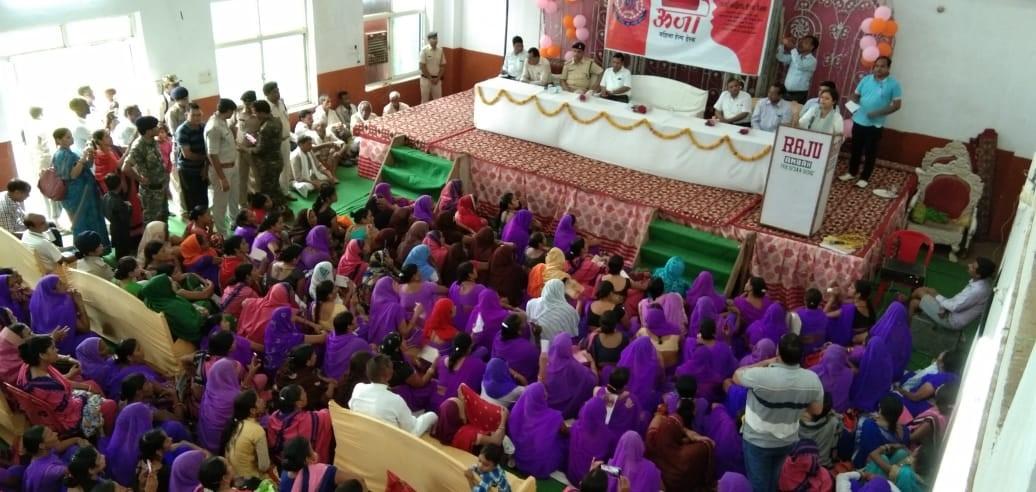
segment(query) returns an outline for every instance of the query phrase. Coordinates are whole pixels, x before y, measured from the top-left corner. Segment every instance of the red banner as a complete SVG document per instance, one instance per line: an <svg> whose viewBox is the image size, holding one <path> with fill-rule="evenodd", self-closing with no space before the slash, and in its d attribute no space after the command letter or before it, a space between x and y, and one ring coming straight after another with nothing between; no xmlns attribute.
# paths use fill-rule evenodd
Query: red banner
<svg viewBox="0 0 1036 492"><path fill-rule="evenodd" d="M609 0L605 42L607 49L674 63L749 75L759 75L774 5L771 0Z"/></svg>

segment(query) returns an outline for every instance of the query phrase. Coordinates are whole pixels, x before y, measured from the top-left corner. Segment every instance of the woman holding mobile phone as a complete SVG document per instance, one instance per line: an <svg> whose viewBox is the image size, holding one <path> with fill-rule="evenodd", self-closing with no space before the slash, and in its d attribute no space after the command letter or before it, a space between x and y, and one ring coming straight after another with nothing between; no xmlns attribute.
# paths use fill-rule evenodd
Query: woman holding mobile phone
<svg viewBox="0 0 1036 492"><path fill-rule="evenodd" d="M106 250L110 248L110 244L108 232L103 214L100 189L94 177L93 168L95 150L92 145L86 148L81 157L69 148L75 143L71 131L66 128L59 128L52 133L58 149L53 156L53 165L58 175L66 183L66 194L61 204L71 218L73 235L77 235L86 231L94 231L100 235Z"/></svg>

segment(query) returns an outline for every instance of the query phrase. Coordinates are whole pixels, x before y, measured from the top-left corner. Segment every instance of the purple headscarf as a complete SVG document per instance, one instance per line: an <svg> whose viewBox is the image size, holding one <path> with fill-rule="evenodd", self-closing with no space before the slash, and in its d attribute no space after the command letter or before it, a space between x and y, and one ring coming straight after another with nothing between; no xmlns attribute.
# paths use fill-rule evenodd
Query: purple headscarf
<svg viewBox="0 0 1036 492"><path fill-rule="evenodd" d="M223 431L233 413L233 407L234 399L241 390L236 361L225 358L216 362L209 370L200 408L196 431L199 445L213 453L220 454L223 450L219 449Z"/></svg>
<svg viewBox="0 0 1036 492"><path fill-rule="evenodd" d="M729 345L720 341L715 341L712 347L704 345L698 345L692 349L685 362L676 369L676 376L690 375L694 377L698 383L696 396L707 399L711 402L718 401L722 396L722 385L724 380L731 375L736 368L737 362Z"/></svg>
<svg viewBox="0 0 1036 492"><path fill-rule="evenodd" d="M711 272L707 270L702 270L686 293L685 298L687 305L696 306L698 299L704 297L708 297L712 299L715 306L726 306L726 298L716 291L713 276Z"/></svg>
<svg viewBox="0 0 1036 492"><path fill-rule="evenodd" d="M564 214L559 221L554 234L552 246L558 248L567 255L571 245L577 237L577 232L574 226L575 217L571 214Z"/></svg>
<svg viewBox="0 0 1036 492"><path fill-rule="evenodd" d="M903 374L912 353L912 339L907 311L905 306L899 302L893 302L887 308L884 314L870 330L870 337L881 337L885 340L888 353L892 363L892 374L894 379Z"/></svg>
<svg viewBox="0 0 1036 492"><path fill-rule="evenodd" d="M268 261L272 263L276 258L276 256L270 248L271 243L280 243L280 237L271 231L267 230L258 234L251 246L253 250L258 249L264 251L267 255Z"/></svg>
<svg viewBox="0 0 1036 492"><path fill-rule="evenodd" d="M856 492L891 492L891 487L890 483L886 478L879 476L874 476Z"/></svg>
<svg viewBox="0 0 1036 492"><path fill-rule="evenodd" d="M657 406L659 397L659 385L663 378L662 369L657 350L653 347L650 337L639 337L623 350L616 367L625 367L629 369L630 378L626 388L636 398L642 409L653 409ZM652 311L660 313L660 309Z"/></svg>
<svg viewBox="0 0 1036 492"><path fill-rule="evenodd" d="M397 330L400 323L406 321L406 314L400 302L400 297L394 288L394 280L389 276L385 276L377 280L371 296L370 314L368 324L367 341L379 345L388 334Z"/></svg>
<svg viewBox="0 0 1036 492"><path fill-rule="evenodd" d="M560 333L550 342L545 382L549 404L551 408L561 411L565 418L572 418L576 416L583 403L590 398L597 379L590 369L574 359L572 351L573 346L571 336L566 333Z"/></svg>
<svg viewBox="0 0 1036 492"><path fill-rule="evenodd" d="M100 345L104 341L98 337L93 337L82 341L77 347L75 353L75 358L79 363L82 375L85 379L94 381L103 387L113 371L114 361L110 356L105 356L100 353Z"/></svg>
<svg viewBox="0 0 1036 492"><path fill-rule="evenodd" d="M731 384L727 390L727 395L724 402L724 405L729 416L736 419L746 410L747 405L748 389L737 384Z"/></svg>
<svg viewBox="0 0 1036 492"><path fill-rule="evenodd" d="M348 371L350 361L353 354L358 352L369 351L369 346L366 340L359 337L354 333L338 334L332 331L326 340L325 353L323 365L323 371L325 376L332 379L337 380Z"/></svg>
<svg viewBox="0 0 1036 492"><path fill-rule="evenodd" d="M102 386L107 397L116 401L121 400L121 384L123 380L133 374L138 373L144 376L147 381L162 384L165 379L151 368L145 364L122 364L115 362L112 366L111 371L105 383L101 383L101 381L94 381L104 385Z"/></svg>
<svg viewBox="0 0 1036 492"><path fill-rule="evenodd" d="M594 459L603 460L611 454L611 438L606 422L607 409L604 400L599 398L591 398L582 406L577 420L573 423L570 433L570 445L567 468L567 477L571 483L579 483L589 470L591 463Z"/></svg>
<svg viewBox="0 0 1036 492"><path fill-rule="evenodd" d="M828 319L827 334L828 341L846 347L850 347L854 335L852 327L856 313L855 304L851 302L841 304L839 317Z"/></svg>
<svg viewBox="0 0 1036 492"><path fill-rule="evenodd" d="M823 386L824 392L832 395L832 407L839 413L845 412L849 407L849 391L853 382L854 375L849 363L847 350L839 345L833 344L826 347L820 362L809 369L817 374Z"/></svg>
<svg viewBox="0 0 1036 492"><path fill-rule="evenodd" d="M9 308L14 315L17 321L24 323L30 323L29 313L25 305L18 303L13 300L8 282L10 275L0 275L0 307Z"/></svg>
<svg viewBox="0 0 1036 492"><path fill-rule="evenodd" d="M444 187L441 193L438 206L440 214L445 212L449 213L451 217L457 208L457 204L463 193L463 185L461 179L455 179L449 181Z"/></svg>
<svg viewBox="0 0 1036 492"><path fill-rule="evenodd" d="M539 361L540 351L538 347L525 337L520 336L513 339L503 340L502 333L498 333L492 342L491 357L504 359L510 368L515 370L529 381L536 380L539 369Z"/></svg>
<svg viewBox="0 0 1036 492"><path fill-rule="evenodd" d="M37 334L49 334L59 327L65 326L71 329L69 335L57 344L58 351L64 355L72 355L78 345L84 338L76 333L77 313L75 303L71 294L56 292L60 281L59 276L51 274L43 277L37 284L30 299L29 305L32 322L32 331Z"/></svg>
<svg viewBox="0 0 1036 492"><path fill-rule="evenodd" d="M716 331L718 335L719 331L719 312L720 306L716 306L711 297L700 297L697 301L691 314L688 329L687 337L692 339L698 336L702 319L709 318L717 322Z"/></svg>
<svg viewBox="0 0 1036 492"><path fill-rule="evenodd" d="M183 453L176 457L172 463L169 482L169 492L194 492L200 484L198 474L200 467L206 456L204 451L198 450L192 450Z"/></svg>
<svg viewBox="0 0 1036 492"><path fill-rule="evenodd" d="M546 390L543 384L536 382L527 387L514 406L508 420L508 433L515 446L515 458L518 469L538 478L545 478L562 465L565 457L566 445L559 432L564 420L562 413L548 406Z"/></svg>
<svg viewBox="0 0 1036 492"><path fill-rule="evenodd" d="M749 345L754 346L764 339L768 340L774 344L778 343L780 338L788 331L785 311L782 305L778 303L772 303L767 308L762 318L751 323L746 330Z"/></svg>
<svg viewBox="0 0 1036 492"><path fill-rule="evenodd" d="M683 297L675 293L665 293L657 298L654 302L661 307L667 321L672 325L676 326L681 333L686 331L688 319L685 302Z"/></svg>
<svg viewBox="0 0 1036 492"><path fill-rule="evenodd" d="M733 472L725 472L718 482L718 488L717 492L752 492L751 482L742 474Z"/></svg>
<svg viewBox="0 0 1036 492"><path fill-rule="evenodd" d="M738 296L733 299L733 303L738 309L740 313L742 323L747 326L753 322L762 318L765 312L773 302L769 297L764 296L760 307L756 307L748 300L746 296Z"/></svg>
<svg viewBox="0 0 1036 492"><path fill-rule="evenodd" d="M420 195L413 204L413 212L411 216L416 220L425 222L430 224L434 222L434 204L432 198L428 195Z"/></svg>
<svg viewBox="0 0 1036 492"><path fill-rule="evenodd" d="M705 435L715 442L714 454L715 466L717 475L729 472L745 473L744 459L742 447L742 438L737 429L734 419L723 409L713 407L705 419Z"/></svg>
<svg viewBox="0 0 1036 492"><path fill-rule="evenodd" d="M454 369L450 369L448 356L440 356L436 362L436 375L435 392L431 397L431 408L439 408L443 401L458 394L461 384L466 385L477 394L482 392L481 386L486 370L486 363L476 356L468 355Z"/></svg>
<svg viewBox="0 0 1036 492"><path fill-rule="evenodd" d="M510 373L507 363L504 359L498 358L492 358L487 365L482 381L482 389L485 394L492 398L497 399L507 395L517 387L517 384Z"/></svg>
<svg viewBox="0 0 1036 492"><path fill-rule="evenodd" d="M828 318L826 314L822 309L818 308L811 309L806 307L802 307L795 311L801 322L800 337L813 339L811 342L803 342L803 354L806 355L813 353L823 345L827 338L827 332Z"/></svg>
<svg viewBox="0 0 1036 492"><path fill-rule="evenodd" d="M666 317L664 310L660 307L649 306L645 318L645 327L649 332L655 336L660 337L675 335L680 335L680 327L670 322Z"/></svg>
<svg viewBox="0 0 1036 492"><path fill-rule="evenodd" d="M384 199L391 203L401 206L405 206L409 204L409 201L401 197L395 197L393 196L390 184L386 182L380 182L374 187L373 192L374 196Z"/></svg>
<svg viewBox="0 0 1036 492"><path fill-rule="evenodd" d="M245 242L251 246L255 240L257 236L258 232L256 227L252 226L237 226L234 231L234 235L237 236L242 237Z"/></svg>
<svg viewBox="0 0 1036 492"><path fill-rule="evenodd" d="M661 473L655 464L644 457L645 447L643 440L636 431L627 431L619 439L609 465L620 467L623 475L629 479L631 492L656 492L662 489ZM609 476L609 492L616 492L618 485L617 478Z"/></svg>
<svg viewBox="0 0 1036 492"><path fill-rule="evenodd" d="M265 353L265 366L268 370L275 371L284 363L290 350L304 341L304 336L298 329L292 321L292 309L286 306L278 308L274 311L265 331L264 337Z"/></svg>
<svg viewBox="0 0 1036 492"><path fill-rule="evenodd" d="M67 473L66 463L52 450L47 455L34 459L23 469L22 478L17 482L21 484L20 490L27 492L49 492L63 489L63 479ZM9 472L14 473L16 467L12 467Z"/></svg>
<svg viewBox="0 0 1036 492"><path fill-rule="evenodd" d="M107 460L108 470L111 477L121 485L129 487L134 485L136 464L139 459L139 443L142 435L153 428L153 410L147 403L133 403L122 409L116 420L113 432L102 447Z"/></svg>
<svg viewBox="0 0 1036 492"><path fill-rule="evenodd" d="M462 293L462 284L460 278L449 287L448 296L455 306L455 313L453 319L453 326L466 332L467 324L472 321L470 317L480 302L482 292L489 290L485 286L476 283L467 293Z"/></svg>
<svg viewBox="0 0 1036 492"><path fill-rule="evenodd" d="M504 242L508 242L514 244L516 260L523 265L525 261L525 251L528 246L530 235L530 229L533 217L532 212L526 209L522 209L517 211L508 223L502 228L501 239Z"/></svg>
<svg viewBox="0 0 1036 492"><path fill-rule="evenodd" d="M878 401L888 393L893 380L892 363L885 340L879 336L872 336L868 341L856 375L853 380L849 395L850 407L866 412L874 411L877 407Z"/></svg>
<svg viewBox="0 0 1036 492"><path fill-rule="evenodd" d="M473 348L482 347L488 349L492 346L497 334L501 331L502 324L510 312L502 306L498 293L492 289L483 289L478 296L478 301L464 325L465 331L473 336ZM475 333L476 325L480 326L479 332Z"/></svg>
<svg viewBox="0 0 1036 492"><path fill-rule="evenodd" d="M331 260L330 247L330 233L328 227L321 225L317 225L310 230L306 237L306 245L301 254L299 261L299 265L305 270L312 270L318 264L322 262Z"/></svg>
<svg viewBox="0 0 1036 492"><path fill-rule="evenodd" d="M756 343L752 352L741 359L739 363L739 367L742 367L758 363L763 360L770 359L776 355L776 344L768 338L763 338Z"/></svg>

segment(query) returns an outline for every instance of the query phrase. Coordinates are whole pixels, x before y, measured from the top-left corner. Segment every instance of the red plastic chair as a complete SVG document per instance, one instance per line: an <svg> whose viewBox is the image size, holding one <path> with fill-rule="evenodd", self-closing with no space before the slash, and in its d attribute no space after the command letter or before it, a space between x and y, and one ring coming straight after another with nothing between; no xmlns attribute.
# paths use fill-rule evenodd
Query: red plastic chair
<svg viewBox="0 0 1036 492"><path fill-rule="evenodd" d="M891 284L899 283L909 285L911 290L925 285L927 270L934 253L934 241L924 233L910 230L900 230L893 233L886 241L882 265L879 275L880 281L878 291L878 298L883 299L885 292ZM918 261L923 247L927 250L923 262Z"/></svg>
<svg viewBox="0 0 1036 492"><path fill-rule="evenodd" d="M49 408L49 404L33 395L11 384L4 382L3 387L6 393L11 396L17 406L26 416L30 424L47 426L60 434L69 431Z"/></svg>

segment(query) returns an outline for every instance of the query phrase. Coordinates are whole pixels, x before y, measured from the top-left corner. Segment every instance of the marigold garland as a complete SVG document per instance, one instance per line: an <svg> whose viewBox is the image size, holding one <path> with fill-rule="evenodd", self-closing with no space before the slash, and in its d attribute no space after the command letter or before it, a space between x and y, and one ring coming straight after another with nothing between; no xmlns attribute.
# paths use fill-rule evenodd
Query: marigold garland
<svg viewBox="0 0 1036 492"><path fill-rule="evenodd" d="M489 106L495 105L502 99L506 99L513 104L523 106L532 102L541 114L548 117L554 117L566 111L570 118L580 124L589 125L603 119L615 128L624 131L631 131L644 125L655 136L664 140L672 140L686 136L694 146L702 150L712 151L725 144L731 153L739 160L743 162L752 162L757 161L769 155L773 147L768 145L756 154L746 156L736 149L730 137L726 135L709 144L701 143L690 129L684 128L676 132L668 133L658 130L646 119L641 119L632 124L628 125L615 121L609 113L602 111L589 118L582 118L576 114L571 105L565 101L554 110L545 109L536 95L531 95L523 99L517 99L505 90L499 90L495 97L487 99L483 92L483 88L478 86L477 90L480 101Z"/></svg>

